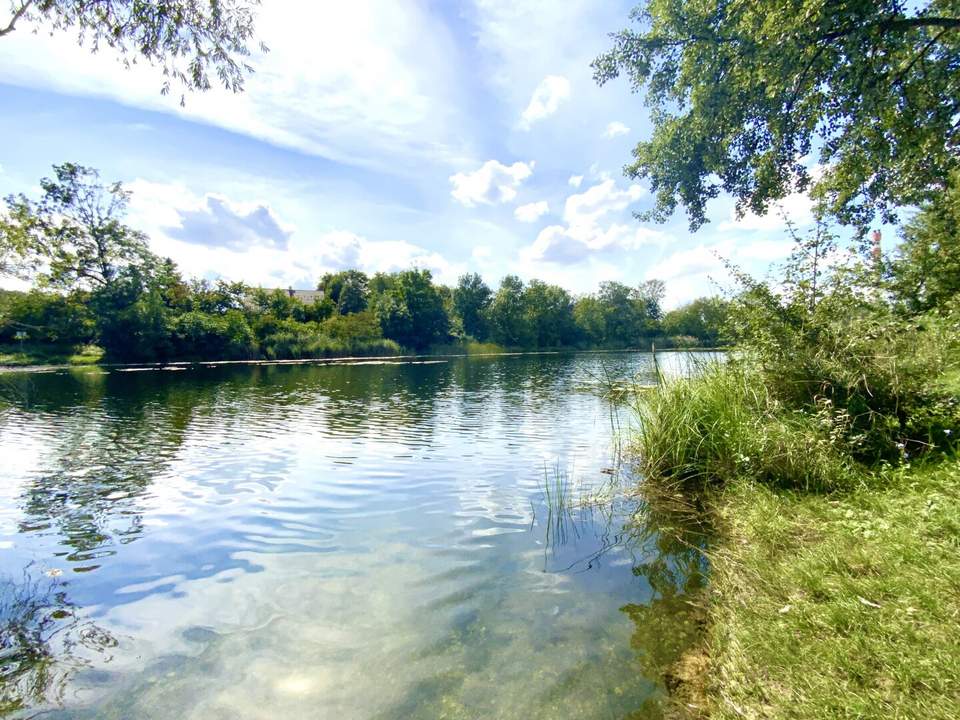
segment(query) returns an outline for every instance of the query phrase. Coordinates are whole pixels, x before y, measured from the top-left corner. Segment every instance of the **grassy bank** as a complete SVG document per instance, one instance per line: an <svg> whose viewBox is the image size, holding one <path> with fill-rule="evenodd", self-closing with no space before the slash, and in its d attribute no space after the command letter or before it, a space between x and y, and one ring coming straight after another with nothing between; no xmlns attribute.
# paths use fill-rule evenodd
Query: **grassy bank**
<svg viewBox="0 0 960 720"><path fill-rule="evenodd" d="M732 483L712 499L719 534L711 553L711 575L705 643L709 672L700 678L705 716L719 718L763 717L768 718L955 718L960 710L960 466L954 458L935 465L880 473L870 486L840 495L778 490L757 482Z"/></svg>
<svg viewBox="0 0 960 720"><path fill-rule="evenodd" d="M0 366L8 366L25 367L41 365L91 365L102 361L104 357L103 349L94 345L64 346L45 344L0 344Z"/></svg>
<svg viewBox="0 0 960 720"><path fill-rule="evenodd" d="M669 674L682 680L674 698L679 716L714 718L954 718L960 711L960 462L951 441L956 431L943 423L960 392L953 368L926 386L924 398L938 413L915 408L935 419L940 445L911 458L911 438L895 428L886 440L901 458L866 463L853 455L859 447L837 433L835 419L803 405L783 402L772 379L751 363L704 367L698 377L674 381L637 398L637 409L643 420L634 448L656 489L695 495L708 513L714 532L709 551L710 581L703 598L706 619L701 639ZM906 418L901 424L917 436L919 427Z"/></svg>

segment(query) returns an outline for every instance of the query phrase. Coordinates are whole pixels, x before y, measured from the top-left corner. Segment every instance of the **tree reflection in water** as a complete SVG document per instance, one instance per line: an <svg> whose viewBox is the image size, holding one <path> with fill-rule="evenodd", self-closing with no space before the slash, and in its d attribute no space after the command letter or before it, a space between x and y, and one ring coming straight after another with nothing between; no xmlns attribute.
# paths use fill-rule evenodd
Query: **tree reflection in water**
<svg viewBox="0 0 960 720"><path fill-rule="evenodd" d="M678 662L701 636L704 617L702 599L708 572L706 552L710 530L703 508L666 489L633 476L626 467L612 468L612 478L600 494L584 495L566 473L556 468L541 487L546 517L540 520L544 533L544 572L577 573L589 571L611 553L625 551L633 557L632 574L648 584L650 596L643 603L629 603L620 609L635 624L631 642L642 676L658 682L659 687L627 720L652 720L669 716L669 692L676 686ZM575 551L571 557L571 545L588 551Z"/></svg>
<svg viewBox="0 0 960 720"><path fill-rule="evenodd" d="M110 634L79 614L68 598L66 583L39 573L34 566L27 566L20 579L0 578L0 717L30 708L36 712L60 704L68 681L75 672L83 668L109 661L116 641Z"/></svg>

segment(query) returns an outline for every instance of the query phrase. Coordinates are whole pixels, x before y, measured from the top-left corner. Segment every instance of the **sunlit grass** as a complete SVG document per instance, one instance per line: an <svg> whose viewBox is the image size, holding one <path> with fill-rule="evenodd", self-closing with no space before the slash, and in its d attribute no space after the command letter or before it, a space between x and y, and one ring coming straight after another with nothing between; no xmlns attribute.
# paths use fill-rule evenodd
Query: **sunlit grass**
<svg viewBox="0 0 960 720"><path fill-rule="evenodd" d="M751 481L728 485L716 505L722 534L712 551L709 651L712 666L707 681L711 717L822 718L955 718L960 704L960 465L954 459L939 466L883 473L870 487L841 495L818 495L782 491Z"/></svg>

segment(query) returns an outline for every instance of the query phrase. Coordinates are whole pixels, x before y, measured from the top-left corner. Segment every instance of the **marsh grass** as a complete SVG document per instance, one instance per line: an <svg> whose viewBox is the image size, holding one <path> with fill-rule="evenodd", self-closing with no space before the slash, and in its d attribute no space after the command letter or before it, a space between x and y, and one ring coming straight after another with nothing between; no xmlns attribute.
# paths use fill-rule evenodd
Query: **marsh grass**
<svg viewBox="0 0 960 720"><path fill-rule="evenodd" d="M799 375L827 378L822 365L805 364L780 378L766 373L750 357L699 366L691 376L664 380L656 390L637 395L632 404L639 418L633 443L645 475L645 491L704 508L713 532L707 549L711 579L701 596L705 612L700 643L667 672L682 677L673 707L683 716L719 718L954 718L960 705L960 463L957 458L955 412L960 382L947 359L917 357L864 369L862 387L877 388L867 407L871 455L885 457L890 444L902 438L895 462L865 460L855 422L844 421L842 402L819 405L786 391ZM870 375L890 378L895 394L874 383ZM840 383L831 378L823 385L836 401ZM924 363L948 372L921 372ZM917 354L942 352L918 347Z"/></svg>
<svg viewBox="0 0 960 720"><path fill-rule="evenodd" d="M632 442L644 474L680 487L700 487L745 477L811 490L831 490L858 485L861 474L855 464L836 449L835 444L814 417L784 408L771 394L762 377L746 363L713 361L699 364L689 376L662 380L660 387L636 395L632 405L639 419Z"/></svg>

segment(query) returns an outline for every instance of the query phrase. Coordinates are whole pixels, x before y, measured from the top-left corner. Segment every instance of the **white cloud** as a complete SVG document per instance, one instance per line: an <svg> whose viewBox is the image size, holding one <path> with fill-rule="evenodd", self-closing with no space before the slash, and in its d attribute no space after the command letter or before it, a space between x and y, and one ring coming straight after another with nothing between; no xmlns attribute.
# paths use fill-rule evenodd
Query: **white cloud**
<svg viewBox="0 0 960 720"><path fill-rule="evenodd" d="M515 209L514 214L517 219L522 222L530 223L534 222L542 216L549 212L549 206L547 201L539 201L519 206Z"/></svg>
<svg viewBox="0 0 960 720"><path fill-rule="evenodd" d="M553 225L543 229L532 244L521 251L521 259L528 261L542 261L563 264L577 263L596 253L614 250L632 251L646 245L662 244L668 238L664 233L634 224L612 223L604 224L607 215L621 212L647 192L640 185L632 185L623 190L617 188L614 180L607 179L581 193L570 195L565 202L563 217L566 225Z"/></svg>
<svg viewBox="0 0 960 720"><path fill-rule="evenodd" d="M573 187L578 188L581 186L584 176L582 175L573 175L568 180L568 184Z"/></svg>
<svg viewBox="0 0 960 720"><path fill-rule="evenodd" d="M221 195L207 194L201 207L179 209L179 223L175 226L166 228L167 233L173 238L190 243L241 250L257 245L286 249L293 228L285 225L279 220L269 206L262 204L238 204Z"/></svg>
<svg viewBox="0 0 960 720"><path fill-rule="evenodd" d="M628 134L631 129L620 121L613 121L608 124L604 132L604 137L613 138Z"/></svg>
<svg viewBox="0 0 960 720"><path fill-rule="evenodd" d="M467 207L472 207L478 204L494 204L512 201L516 196L516 188L533 173L534 162L525 163L519 161L507 166L495 160L488 160L479 169L468 173L461 172L450 176L449 180L453 186L451 193L452 197Z"/></svg>
<svg viewBox="0 0 960 720"><path fill-rule="evenodd" d="M526 130L534 123L555 113L562 102L570 97L570 84L566 77L554 75L549 75L542 80L534 91L528 105L521 115L521 127Z"/></svg>
<svg viewBox="0 0 960 720"><path fill-rule="evenodd" d="M618 189L614 180L608 178L581 193L569 196L565 202L564 219L569 225L581 225L594 224L603 216L609 213L620 211L643 196L646 192L642 186L634 184L623 190Z"/></svg>
<svg viewBox="0 0 960 720"><path fill-rule="evenodd" d="M786 220L790 220L797 227L807 226L814 222L814 203L807 194L797 193L788 196L770 205L765 215L759 216L749 211L741 218L737 219L735 210L731 212L730 219L720 223L719 229L723 231L780 231L786 228Z"/></svg>
<svg viewBox="0 0 960 720"><path fill-rule="evenodd" d="M492 253L492 248L487 245L478 245L473 248L471 256L474 260L481 261L485 260L491 257Z"/></svg>
<svg viewBox="0 0 960 720"><path fill-rule="evenodd" d="M454 163L473 154L465 144L471 120L463 111L466 91L459 77L457 45L444 19L419 3L382 3L375 0L355 0L349 3L314 3L266 2L257 10L256 35L272 49L266 55L256 50L249 59L256 72L247 79L245 92L237 96L219 87L208 92L187 95L185 107L180 107L178 91L161 97L162 74L144 61L126 69L107 46L95 53L78 45L75 32L35 33L26 25L0 42L0 65L5 83L72 94L106 97L131 106L173 114L219 126L279 145L345 162L421 174L424 161ZM397 162L397 156L417 159L417 164Z"/></svg>
<svg viewBox="0 0 960 720"><path fill-rule="evenodd" d="M783 260L790 252L792 244L789 240L762 240L744 243L739 243L731 238L712 243L702 243L694 247L676 251L647 268L646 279L661 279L666 283L667 293L664 302L665 307L672 308L701 296L711 287L729 287L734 281L724 261L752 272L768 267L770 263Z"/></svg>
<svg viewBox="0 0 960 720"><path fill-rule="evenodd" d="M249 284L270 287L313 287L323 272L355 267L366 272L387 272L417 267L431 270L439 281L452 283L465 267L451 262L438 253L402 240L373 240L345 230L335 230L317 234L300 231L287 235L286 244L265 242L225 243L218 237L212 242L202 243L202 236L184 235L183 217L200 226L211 218L201 216L210 208L210 197L217 200L213 207L229 210L227 225L241 220L244 231L250 232L249 210L254 209L252 228L257 229L262 221L284 233L292 233L292 227L284 222L263 202L240 203L219 195L197 195L181 184L154 183L139 179L127 185L134 192L130 205L129 223L149 234L154 252L173 259L188 276L241 280ZM214 232L223 234L214 221Z"/></svg>

